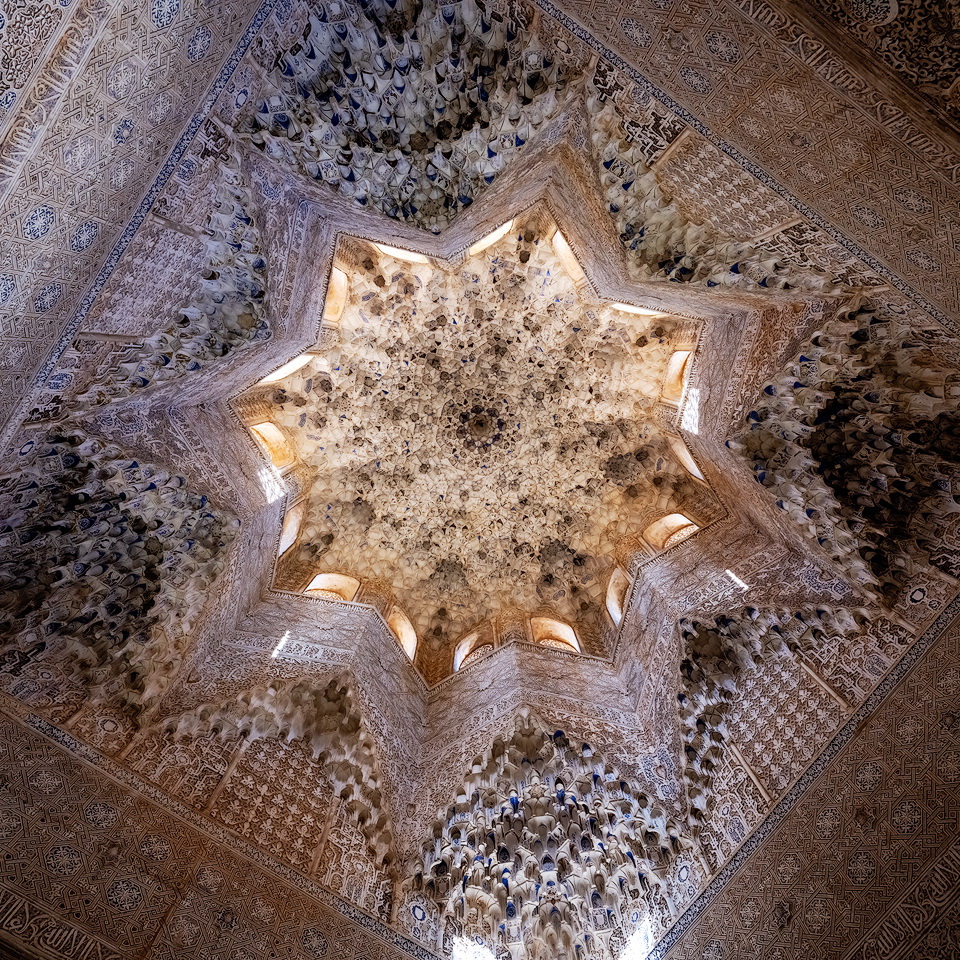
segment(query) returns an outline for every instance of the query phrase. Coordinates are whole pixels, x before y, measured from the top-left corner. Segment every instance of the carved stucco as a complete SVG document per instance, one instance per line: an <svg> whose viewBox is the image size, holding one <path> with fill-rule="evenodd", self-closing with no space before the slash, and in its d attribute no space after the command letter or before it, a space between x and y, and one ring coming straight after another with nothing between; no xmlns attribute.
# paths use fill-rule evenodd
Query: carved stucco
<svg viewBox="0 0 960 960"><path fill-rule="evenodd" d="M846 564L820 548L753 478L751 463L729 448L767 383L778 380L855 294L879 299L916 332L951 320L956 278L951 245L957 163L940 141L820 49L783 13L760 4L675 8L657 3L622 15L597 2L569 8L594 34L569 35L544 8L512 11L543 37L568 43L567 70L587 81L438 238L364 208L253 149L237 131L274 82L275 53L297 43L308 8L224 8L225 15L161 4L139 10L70 8L35 33L37 67L7 117L4 165L11 236L2 272L11 461L4 466L5 532L17 540L33 507L24 476L72 493L57 464L22 469L54 434L75 430L114 444L145 478L173 475L241 524L182 639L153 642L172 657L171 681L147 686L140 717L52 643L40 650L42 619L5 638L2 675L8 729L2 833L18 864L3 880L3 937L20 950L101 955L266 955L278 945L298 956L447 955L463 930L441 921L445 905L408 883L433 819L450 804L477 758L531 709L550 728L591 743L629 784L682 824L696 791L709 796L708 815L663 869L668 898L620 915L605 944L615 958L632 936L652 941L681 916L655 955L732 956L748 941L772 956L831 956L949 950L956 875L949 846L955 840L956 656L949 630L956 531L946 510L934 567L918 562L861 624L818 632L735 674L736 704L717 720L719 756L705 769L701 724L682 725L683 618L701 624L756 611L859 607L871 602ZM630 557L631 601L619 630L609 625L588 657L514 641L452 673L448 644L423 644L413 667L384 623L385 604L344 605L276 589L274 562L283 511L304 491L304 475L277 476L225 401L321 337L323 284L341 233L448 257L533 203L545 203L602 296L645 303L701 330L683 409L655 408L658 428L684 437L725 513L657 558ZM231 318L256 315L249 286L218 286L223 241L263 254L265 296L268 337L223 354ZM165 384L130 382L173 346L178 316L225 301L240 308L208 313L215 336ZM320 711L317 730L342 730L350 748L335 757L304 742L303 704L322 690L350 690L343 712ZM187 131L111 260L103 260L185 123ZM638 209L662 226L657 261L635 245ZM253 15L253 29L215 85L211 121L199 97ZM606 59L590 64L596 39L629 58L644 76ZM43 568L43 537L19 553L23 570ZM130 504L170 527L169 504ZM241 202L219 223L217 208L239 184ZM633 190L634 205L610 211L612 198ZM118 387L106 404L95 402L104 382ZM815 853L831 870L804 867ZM93 893L76 916L80 888ZM80 523L82 502L64 513Z"/></svg>

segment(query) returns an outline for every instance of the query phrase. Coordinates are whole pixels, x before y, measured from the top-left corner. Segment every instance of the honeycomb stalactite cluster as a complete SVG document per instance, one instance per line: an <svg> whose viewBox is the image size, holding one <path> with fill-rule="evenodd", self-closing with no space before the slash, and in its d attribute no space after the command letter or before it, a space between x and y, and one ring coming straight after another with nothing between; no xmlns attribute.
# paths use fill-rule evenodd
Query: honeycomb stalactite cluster
<svg viewBox="0 0 960 960"><path fill-rule="evenodd" d="M799 359L764 389L760 404L749 415L747 432L728 444L752 462L757 480L775 494L778 504L854 583L888 601L936 553L938 537L960 511L955 491L960 483L960 461L955 444L960 434L960 396L955 385L956 350L937 330L912 326L902 312L868 303L855 304L814 336Z"/></svg>
<svg viewBox="0 0 960 960"><path fill-rule="evenodd" d="M557 115L570 71L538 34L539 14L521 2L506 8L473 0L457 4L380 1L362 5L317 5L301 42L285 54L252 124L251 138L271 156L292 162L308 175L329 184L358 203L438 232L504 169L505 161Z"/></svg>
<svg viewBox="0 0 960 960"><path fill-rule="evenodd" d="M727 716L736 699L741 696L748 673L761 669L772 670L772 661L798 653L824 636L837 637L849 636L861 630L870 612L864 609L849 610L843 607L820 605L794 611L784 608L744 608L707 622L683 620L679 624L684 643L685 655L680 667L682 681L679 695L681 732L684 744L684 783L689 827L695 835L712 812L716 797L713 787L714 775L724 752L724 745L729 735Z"/></svg>
<svg viewBox="0 0 960 960"><path fill-rule="evenodd" d="M661 871L688 843L656 801L624 780L585 743L573 743L561 730L549 734L536 716L526 713L476 761L458 789L458 798L434 825L434 841L426 846L415 883L442 907L444 917L452 919L457 929L507 950L514 959L548 960L559 956L591 958L607 957L607 941L614 928L629 928L629 907L666 896Z"/></svg>
<svg viewBox="0 0 960 960"><path fill-rule="evenodd" d="M238 738L251 742L262 739L305 740L315 759L322 761L336 793L346 804L351 816L356 819L378 861L383 864L391 863L394 847L389 814L381 788L375 745L364 724L348 680L337 678L322 687L309 680L287 680L254 687L224 701L201 704L163 722L166 732L176 737L191 738L213 733L227 740Z"/></svg>
<svg viewBox="0 0 960 960"><path fill-rule="evenodd" d="M605 589L617 557L642 548L641 534L651 520L680 511L686 499L703 499L702 491L674 458L667 436L653 415L682 322L668 316L639 316L579 291L557 252L558 236L537 226L535 219L461 262L410 264L365 244L354 255L346 307L325 336L323 352L268 391L272 421L281 428L291 450L315 474L298 540L284 562L299 568L388 582L420 635L452 641L483 621L519 611L548 613L593 635L603 627Z"/></svg>
<svg viewBox="0 0 960 960"><path fill-rule="evenodd" d="M38 660L54 664L79 681L91 697L118 699L136 713L153 704L175 679L191 632L195 629L210 588L224 569L225 550L235 535L237 521L188 488L183 477L124 456L120 448L74 431L29 442L12 472L0 475L0 515L0 619L7 657Z"/></svg>
<svg viewBox="0 0 960 960"><path fill-rule="evenodd" d="M250 187L240 170L238 156L233 156L219 168L214 205L204 232L208 258L201 275L200 293L194 301L182 307L175 319L164 329L146 338L142 347L134 357L124 361L108 380L96 380L79 399L86 404L101 405L112 399L195 374L220 359L269 338L271 334L265 298L267 268L263 240L253 213L255 206Z"/></svg>
<svg viewBox="0 0 960 960"><path fill-rule="evenodd" d="M256 106L246 114L242 133L271 157L331 187L360 205L439 233L513 162L527 144L539 144L566 123L584 125L590 160L600 179L603 198L619 234L628 271L637 279L678 281L761 291L765 288L836 294L845 288L828 264L792 257L752 239L727 235L709 223L693 222L652 168L646 138L635 136L623 111L605 96L615 70L605 63L601 70L579 45L572 46L532 5L471 0L458 5L382 0L360 6L315 3L301 39L283 54Z"/></svg>
<svg viewBox="0 0 960 960"><path fill-rule="evenodd" d="M587 97L586 110L590 120L590 136L604 197L623 246L628 272L638 280L662 280L739 288L753 291L766 289L793 290L825 294L842 292L842 288L829 274L809 265L801 271L759 244L727 237L710 224L693 222L659 182L646 157L643 144L633 142L615 105L603 102L594 89Z"/></svg>

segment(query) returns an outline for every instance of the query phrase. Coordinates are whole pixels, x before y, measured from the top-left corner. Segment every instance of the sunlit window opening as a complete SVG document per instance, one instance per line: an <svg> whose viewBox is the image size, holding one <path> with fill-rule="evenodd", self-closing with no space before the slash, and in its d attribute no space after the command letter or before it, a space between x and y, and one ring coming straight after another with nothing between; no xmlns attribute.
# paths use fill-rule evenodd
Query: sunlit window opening
<svg viewBox="0 0 960 960"><path fill-rule="evenodd" d="M628 939L618 960L645 960L655 945L656 939L653 933L653 929L649 918L644 918L640 925Z"/></svg>
<svg viewBox="0 0 960 960"><path fill-rule="evenodd" d="M305 366L312 358L313 354L306 352L301 354L261 380L259 384L269 384L277 382L285 378Z"/></svg>
<svg viewBox="0 0 960 960"><path fill-rule="evenodd" d="M286 513L283 520L278 550L278 556L282 556L296 541L305 510L305 501L301 501L289 509Z"/></svg>
<svg viewBox="0 0 960 960"><path fill-rule="evenodd" d="M488 947L469 938L461 936L455 939L452 944L452 948L450 956L451 960L495 960L495 955Z"/></svg>
<svg viewBox="0 0 960 960"><path fill-rule="evenodd" d="M249 426L251 430L268 454L275 467L281 469L292 464L294 457L286 438L281 430L273 423L266 421Z"/></svg>
<svg viewBox="0 0 960 960"><path fill-rule="evenodd" d="M682 541L699 529L698 525L682 514L675 513L664 517L651 524L643 533L643 538L649 545L658 550L664 549Z"/></svg>
<svg viewBox="0 0 960 960"><path fill-rule="evenodd" d="M703 481L704 477L695 462L689 450L683 440L678 437L670 437L669 441L672 451L686 471L692 476L697 479Z"/></svg>
<svg viewBox="0 0 960 960"><path fill-rule="evenodd" d="M509 220L500 227L484 237L476 243L469 247L468 252L470 256L476 255L495 243L505 236L513 228L513 220Z"/></svg>
<svg viewBox="0 0 960 960"><path fill-rule="evenodd" d="M574 650L580 653L580 646L574 630L570 625L550 618L540 617L535 617L530 620L534 641L542 645Z"/></svg>
<svg viewBox="0 0 960 960"><path fill-rule="evenodd" d="M473 631L461 640L455 648L453 665L454 671L459 670L464 663L474 651L480 639L480 635L478 631Z"/></svg>
<svg viewBox="0 0 960 960"><path fill-rule="evenodd" d="M324 573L314 577L307 587L304 592L310 595L320 596L347 601L351 601L355 598L360 587L360 580L344 574Z"/></svg>
<svg viewBox="0 0 960 960"><path fill-rule="evenodd" d="M613 308L624 312L641 316L653 318L662 317L668 315L663 311L622 302L616 302L612 304Z"/></svg>
<svg viewBox="0 0 960 960"><path fill-rule="evenodd" d="M680 350L674 352L670 358L661 394L661 398L666 402L673 404L679 404L682 398L687 374L692 356L692 352L688 350Z"/></svg>
<svg viewBox="0 0 960 960"><path fill-rule="evenodd" d="M473 647L467 654L462 661L461 666L465 665L486 655L494 650L494 645L489 642L482 642Z"/></svg>
<svg viewBox="0 0 960 960"><path fill-rule="evenodd" d="M413 661L416 653L417 643L417 636L414 628L410 620L400 608L395 606L387 619L387 624L395 635L409 660Z"/></svg>
<svg viewBox="0 0 960 960"><path fill-rule="evenodd" d="M494 647L491 630L487 627L472 631L458 642L455 648L453 666L455 672L467 663L480 657L492 651Z"/></svg>
<svg viewBox="0 0 960 960"><path fill-rule="evenodd" d="M380 243L375 243L374 246L383 253L402 261L413 263L424 264L429 263L429 258L422 254Z"/></svg>
<svg viewBox="0 0 960 960"><path fill-rule="evenodd" d="M561 232L557 229L552 238L552 242L554 249L564 268L578 287L586 282L586 276L567 241Z"/></svg>
<svg viewBox="0 0 960 960"><path fill-rule="evenodd" d="M629 576L619 567L615 567L610 575L606 595L606 608L615 626L619 626L623 617L626 597L630 584Z"/></svg>
<svg viewBox="0 0 960 960"><path fill-rule="evenodd" d="M336 326L339 322L345 306L348 294L348 280L346 274L335 266L331 272L326 294L323 317L323 323L327 326Z"/></svg>

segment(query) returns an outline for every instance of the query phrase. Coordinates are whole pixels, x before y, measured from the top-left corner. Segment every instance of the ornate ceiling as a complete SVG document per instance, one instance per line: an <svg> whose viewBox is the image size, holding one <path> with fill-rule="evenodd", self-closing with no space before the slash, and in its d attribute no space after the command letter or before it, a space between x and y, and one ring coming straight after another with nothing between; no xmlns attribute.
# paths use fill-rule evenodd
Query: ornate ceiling
<svg viewBox="0 0 960 960"><path fill-rule="evenodd" d="M912 9L651 1L620 12L602 2L274 2L191 8L173 0L140 7L78 0L4 10L1 109L0 390L6 422L0 490L0 843L0 955L39 957L543 958L955 956L960 692L954 623L960 558L956 148L950 85L930 66L952 41L941 17Z"/></svg>
<svg viewBox="0 0 960 960"><path fill-rule="evenodd" d="M344 574L391 590L419 634L454 640L494 617L505 631L516 616L545 615L576 626L580 643L596 647L605 622L605 594L611 575L636 552L651 548L641 536L649 525L693 502L699 522L710 519L711 502L675 456L656 412L674 355L676 396L695 346L696 326L656 312L596 299L551 218L530 212L507 223L508 232L484 249L447 262L401 251L385 254L374 245L343 241L334 262L320 343L295 372L255 388L239 402L248 422L276 425L283 434L278 460L289 454L310 475L296 547L283 555L280 575L285 586L304 589L318 573Z"/></svg>

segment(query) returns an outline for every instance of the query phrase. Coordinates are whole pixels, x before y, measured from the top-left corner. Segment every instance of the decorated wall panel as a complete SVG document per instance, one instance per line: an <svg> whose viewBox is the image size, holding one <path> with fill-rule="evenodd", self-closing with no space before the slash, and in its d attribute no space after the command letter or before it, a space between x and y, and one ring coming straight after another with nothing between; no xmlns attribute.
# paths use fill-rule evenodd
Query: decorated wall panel
<svg viewBox="0 0 960 960"><path fill-rule="evenodd" d="M840 34L847 33L846 42L868 50L871 56L892 69L910 85L919 98L934 106L955 125L960 117L957 99L958 78L956 71L958 53L955 16L950 8L932 8L916 3L885 0L862 7L843 1L815 0L808 6L828 17Z"/></svg>
<svg viewBox="0 0 960 960"><path fill-rule="evenodd" d="M723 956L759 946L765 956L850 955L866 956L882 942L888 956L901 956L942 917L948 944L951 936L947 910L958 888L953 860L957 834L957 769L958 635L955 623L941 637L938 632L956 616L954 603L916 649L913 668L897 685L889 682L886 699L875 698L860 710L828 753L811 770L746 849L723 872L693 915L684 918L654 955L699 957L711 951ZM920 928L911 930L906 918L923 876L929 884L915 902L928 912ZM903 725L911 732L901 737Z"/></svg>
<svg viewBox="0 0 960 960"><path fill-rule="evenodd" d="M4 743L8 788L4 791L3 834L19 853L4 878L3 938L27 950L43 951L58 943L63 955L130 956L150 951L154 956L265 957L280 947L296 959L331 956L383 958L412 954L426 959L430 954L381 926L369 932L370 920L354 910L352 920L338 912L339 903L290 872L284 879L270 872L270 858L251 858L249 850L231 852L226 834L207 835L187 809L164 811L161 792L150 799L135 779L123 785L19 721L4 716ZM82 754L83 747L69 739L64 742ZM12 750L21 760L14 766Z"/></svg>

